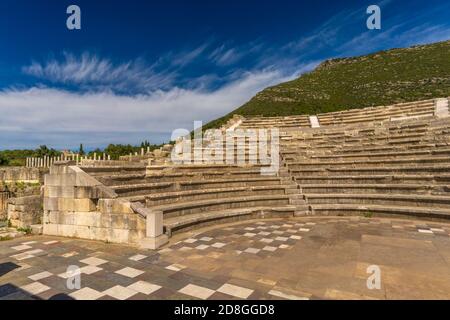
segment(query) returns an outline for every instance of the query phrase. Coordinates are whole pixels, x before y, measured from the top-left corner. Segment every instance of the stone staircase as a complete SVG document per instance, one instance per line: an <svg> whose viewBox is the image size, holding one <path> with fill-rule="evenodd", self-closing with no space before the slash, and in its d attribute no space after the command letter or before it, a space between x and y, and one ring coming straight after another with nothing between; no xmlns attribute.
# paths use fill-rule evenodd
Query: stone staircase
<svg viewBox="0 0 450 320"><path fill-rule="evenodd" d="M321 126L336 125L342 125L358 123L358 124L374 122L375 121L389 121L404 120L410 118L419 118L423 117L434 116L437 102L434 98L431 100L419 101L417 102L403 103L390 106L385 106L357 109L335 112L325 113L317 115Z"/></svg>
<svg viewBox="0 0 450 320"><path fill-rule="evenodd" d="M263 217L274 216L291 216L304 212L307 208L303 199L299 199L297 193L298 189L292 178L276 176L261 176L260 170L261 165L238 166L206 164L204 165L158 166L157 168L147 167L147 175L144 168L122 168L120 172L112 168L102 168L94 167L81 169L89 173L117 194L119 198L135 203L137 202L154 211L159 211L163 213L163 224L165 233L169 235L178 230L200 226L214 222L241 219L257 216Z"/></svg>
<svg viewBox="0 0 450 320"><path fill-rule="evenodd" d="M358 125L342 126L330 126L298 132L293 138L285 142L282 148L283 159L289 172L298 184L313 214L337 215L352 214L397 214L431 218L450 219L450 118L439 119L432 117L425 117L420 119L391 122L367 122L361 130Z"/></svg>
<svg viewBox="0 0 450 320"><path fill-rule="evenodd" d="M309 116L235 118L221 131L230 130L238 132L242 129L278 129L280 141L279 154L281 158L280 167L275 175L262 175L270 165L261 160L260 154L244 143L233 148L223 159L238 161L237 151L241 151L245 163L232 164L202 159L189 164L172 163L167 160L156 165L130 161L126 164L122 162L93 163L85 166L75 166L69 163L51 169L51 174L46 178L44 206L44 234L77 236L84 238L133 243L152 249L162 246L174 232L186 231L201 226L257 217L288 217L308 215L397 215L436 219L450 219L450 121L447 104L441 99L438 104L435 100L317 115L319 120L312 128ZM210 139L199 145L192 145L192 157L197 152L214 154ZM221 147L226 146L226 140L217 143ZM178 141L173 152L181 145Z"/></svg>

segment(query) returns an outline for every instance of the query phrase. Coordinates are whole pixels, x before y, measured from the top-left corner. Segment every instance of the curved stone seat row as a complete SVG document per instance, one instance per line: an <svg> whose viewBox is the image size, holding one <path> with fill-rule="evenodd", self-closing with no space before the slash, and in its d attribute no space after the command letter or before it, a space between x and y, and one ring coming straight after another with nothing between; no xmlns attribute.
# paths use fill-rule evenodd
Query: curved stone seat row
<svg viewBox="0 0 450 320"><path fill-rule="evenodd" d="M315 127L313 119L307 116L239 118L234 119L233 129L249 129L280 128L280 168L276 176L264 176L261 171L268 168L268 164L231 165L227 164L183 164L167 163L147 166L131 161L129 165L112 161L103 166L89 165L78 167L69 164L51 168L51 174L46 178L44 206L44 230L45 234L76 236L107 241L137 243L146 248L156 248L164 244L172 233L214 223L259 217L329 214L335 215L356 214L370 217L374 214L387 215L404 215L442 219L450 219L450 119L440 103L440 114L435 116L435 100L391 106L360 109L319 115L320 127ZM194 151L209 152L211 140L207 140ZM250 153L248 146L233 147L233 153L241 149L247 158Z"/></svg>
<svg viewBox="0 0 450 320"><path fill-rule="evenodd" d="M169 236L174 231L193 227L193 220L196 227L219 220L240 219L267 214L286 215L293 215L302 210L308 210L302 196L296 197L298 189L290 177L286 185L279 176L261 176L261 169L268 165L245 165L241 166L221 164L194 164L190 165L176 165L147 167L146 174L139 173L132 170L125 170L119 171L112 168L99 170L89 169L90 173L116 193L120 199L134 203L140 203L153 212L162 212L164 229Z"/></svg>
<svg viewBox="0 0 450 320"><path fill-rule="evenodd" d="M354 126L332 126L293 133L292 138L284 141L281 149L284 164L299 186L313 214L366 214L370 211L377 214L410 214L416 216L439 218L450 218L450 118L440 119L430 117L418 120L408 120L368 124L359 129Z"/></svg>

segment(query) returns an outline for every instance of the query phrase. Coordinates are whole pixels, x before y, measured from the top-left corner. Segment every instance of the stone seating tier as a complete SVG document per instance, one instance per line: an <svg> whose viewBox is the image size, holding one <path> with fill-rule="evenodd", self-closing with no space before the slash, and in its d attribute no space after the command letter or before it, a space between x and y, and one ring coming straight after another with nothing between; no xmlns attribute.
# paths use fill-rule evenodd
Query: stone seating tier
<svg viewBox="0 0 450 320"><path fill-rule="evenodd" d="M265 176L260 173L268 164L231 165L227 164L186 164L162 163L156 166L143 164L92 166L54 168L46 183L47 198L43 201L48 224L43 229L57 235L59 229L70 225L70 235L76 235L79 230L78 226L72 227L73 221L83 221L83 228L87 227L86 212L95 220L98 236L103 239L102 232L108 232L107 240L113 239L116 232L124 233L122 239L142 240L146 247L157 248L174 233L206 225L256 217L315 215L402 215L433 219L450 219L450 117L435 116L435 100L406 103L394 106L369 108L318 115L320 127L311 128L309 116L236 118L236 129L255 128L280 128L280 168L276 176ZM205 140L199 150L208 152L210 140ZM125 215L119 224L111 220L121 214ZM244 145L244 156L248 161L249 147ZM241 147L234 147L233 160L237 159L236 150Z"/></svg>
<svg viewBox="0 0 450 320"><path fill-rule="evenodd" d="M450 218L450 118L439 119L432 117L426 118L393 122L369 123L359 130L355 125L335 126L325 126L321 128L292 132L292 138L283 141L281 151L283 162L289 173L293 176L313 214L351 214L410 215L418 217L445 219Z"/></svg>
<svg viewBox="0 0 450 320"><path fill-rule="evenodd" d="M97 170L91 168L87 169L100 181L116 193L119 198L132 203L141 203L154 212L162 212L164 228L169 235L175 230L192 227L191 222L195 221L197 226L205 224L218 220L241 219L268 214L283 215L305 214L308 209L302 197L297 197L298 189L290 177L286 184L281 177L273 176L261 176L261 169L268 165L247 165L241 166L221 164L194 165L176 165L147 167L146 174L132 169L119 171L112 168ZM175 223L173 217L181 217Z"/></svg>

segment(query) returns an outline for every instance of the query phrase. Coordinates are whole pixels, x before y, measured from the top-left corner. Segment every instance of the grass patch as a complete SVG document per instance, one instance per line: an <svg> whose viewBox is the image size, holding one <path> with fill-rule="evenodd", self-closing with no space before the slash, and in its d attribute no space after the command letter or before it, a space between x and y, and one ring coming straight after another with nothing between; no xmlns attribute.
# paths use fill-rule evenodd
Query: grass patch
<svg viewBox="0 0 450 320"><path fill-rule="evenodd" d="M22 232L28 235L32 233L32 229L29 227L25 227L27 228L17 228L17 231Z"/></svg>
<svg viewBox="0 0 450 320"><path fill-rule="evenodd" d="M259 116L312 115L329 112L375 106L387 105L450 96L450 40L427 45L383 51L360 57L334 59L323 62L314 70L301 76L294 80L267 88L259 93L244 105L223 117L210 122L205 128L218 127L223 124L235 114L246 116Z"/></svg>
<svg viewBox="0 0 450 320"><path fill-rule="evenodd" d="M374 214L372 212L368 211L369 212L364 212L363 215L365 218L372 218Z"/></svg>

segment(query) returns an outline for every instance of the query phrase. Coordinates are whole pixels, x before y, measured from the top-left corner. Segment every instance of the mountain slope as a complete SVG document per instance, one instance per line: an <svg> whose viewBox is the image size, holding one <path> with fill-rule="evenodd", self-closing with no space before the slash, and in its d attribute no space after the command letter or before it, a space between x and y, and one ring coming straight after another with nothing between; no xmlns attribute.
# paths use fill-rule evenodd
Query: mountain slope
<svg viewBox="0 0 450 320"><path fill-rule="evenodd" d="M333 59L324 62L313 71L303 75L295 80L270 87L260 92L247 103L224 117L211 122L207 127L212 127L222 124L234 114L249 116L259 115L268 116L277 116L301 114L311 114L380 105L387 105L404 102L440 97L450 96L450 40L433 44L378 52L370 55L351 58Z"/></svg>

